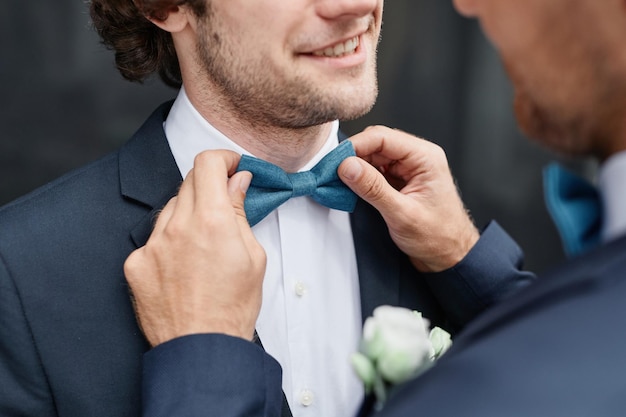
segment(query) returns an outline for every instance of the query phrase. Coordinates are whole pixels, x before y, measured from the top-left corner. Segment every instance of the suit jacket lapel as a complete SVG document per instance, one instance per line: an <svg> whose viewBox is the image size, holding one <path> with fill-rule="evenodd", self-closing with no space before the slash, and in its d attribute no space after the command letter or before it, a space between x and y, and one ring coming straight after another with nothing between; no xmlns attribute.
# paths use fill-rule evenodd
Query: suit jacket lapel
<svg viewBox="0 0 626 417"><path fill-rule="evenodd" d="M376 307L383 304L400 305L400 267L398 263L397 249L389 236L387 228L379 213L370 205L364 201L359 199L354 212L351 216L351 222L359 277L362 319L363 320L370 316Z"/></svg>
<svg viewBox="0 0 626 417"><path fill-rule="evenodd" d="M626 238L622 238L584 256L577 258L541 277L534 283L527 288L509 298L502 301L471 322L455 341L450 353L454 350L460 349L477 339L518 317L529 315L532 311L551 305L561 299L592 291L620 277L613 273L604 272L614 267L616 262L624 262L623 254L626 249Z"/></svg>
<svg viewBox="0 0 626 417"><path fill-rule="evenodd" d="M137 204L144 205L148 210L147 214L135 227L131 232L131 237L137 247L144 246L151 232L156 215L169 199L175 195L182 180L181 176L168 144L163 128L163 124L171 107L172 101L160 106L149 118L128 143L120 149L119 156L120 189L123 197Z"/></svg>

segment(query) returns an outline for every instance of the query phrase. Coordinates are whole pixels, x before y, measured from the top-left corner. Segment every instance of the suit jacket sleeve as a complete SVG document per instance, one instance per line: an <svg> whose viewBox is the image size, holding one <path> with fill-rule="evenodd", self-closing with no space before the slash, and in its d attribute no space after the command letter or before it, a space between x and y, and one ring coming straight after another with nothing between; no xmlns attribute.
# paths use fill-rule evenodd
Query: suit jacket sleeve
<svg viewBox="0 0 626 417"><path fill-rule="evenodd" d="M175 339L158 346L144 355L143 388L143 417L186 417L209 416L232 417L274 417L280 415L282 404L282 390L281 386L282 372L280 365L257 345L239 338L218 334L196 334Z"/></svg>
<svg viewBox="0 0 626 417"><path fill-rule="evenodd" d="M479 240L463 260L450 269L437 273L425 274L425 278L436 297L456 326L462 327L469 321L482 311L532 282L535 278L534 274L523 270L523 252L516 243L496 222L492 220L483 231Z"/></svg>

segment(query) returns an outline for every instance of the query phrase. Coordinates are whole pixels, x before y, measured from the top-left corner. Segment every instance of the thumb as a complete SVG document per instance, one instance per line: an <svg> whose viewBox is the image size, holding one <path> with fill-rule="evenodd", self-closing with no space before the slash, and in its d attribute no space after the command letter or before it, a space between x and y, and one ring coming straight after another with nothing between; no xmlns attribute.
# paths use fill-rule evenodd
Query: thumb
<svg viewBox="0 0 626 417"><path fill-rule="evenodd" d="M228 181L227 189L234 209L238 217L246 219L246 216L244 206L244 201L253 175L247 171L242 171L234 174Z"/></svg>
<svg viewBox="0 0 626 417"><path fill-rule="evenodd" d="M359 196L373 206L384 216L391 214L398 204L397 199L400 193L390 185L382 174L374 167L359 157L348 157L340 165L338 169L338 174L341 180Z"/></svg>
<svg viewBox="0 0 626 417"><path fill-rule="evenodd" d="M252 174L247 171L241 171L236 173L229 179L227 187L236 216L236 223L243 239L244 243L247 247L250 253L255 254L254 257L260 264L264 272L266 264L266 255L264 250L257 240L253 233L246 216L244 203L247 191L250 185L252 178Z"/></svg>

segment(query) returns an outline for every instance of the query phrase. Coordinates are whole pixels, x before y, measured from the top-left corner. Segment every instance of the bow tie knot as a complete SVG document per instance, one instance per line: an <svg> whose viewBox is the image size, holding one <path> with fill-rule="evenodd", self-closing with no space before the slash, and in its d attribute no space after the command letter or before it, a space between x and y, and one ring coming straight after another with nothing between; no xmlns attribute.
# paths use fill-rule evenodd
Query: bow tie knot
<svg viewBox="0 0 626 417"><path fill-rule="evenodd" d="M306 172L291 173L287 174L291 182L293 188L293 192L292 197L307 196L313 196L318 186L316 177L314 173L310 171L304 171Z"/></svg>
<svg viewBox="0 0 626 417"><path fill-rule="evenodd" d="M248 171L252 173L253 177L244 202L244 207L249 224L253 226L262 220L272 211L291 198L303 196L309 196L322 205L334 209L353 212L358 197L338 178L337 168L344 159L350 156L356 156L352 143L346 140L328 154L314 167L309 171L293 173L287 173L279 167L270 163L247 155L243 155L236 171Z"/></svg>

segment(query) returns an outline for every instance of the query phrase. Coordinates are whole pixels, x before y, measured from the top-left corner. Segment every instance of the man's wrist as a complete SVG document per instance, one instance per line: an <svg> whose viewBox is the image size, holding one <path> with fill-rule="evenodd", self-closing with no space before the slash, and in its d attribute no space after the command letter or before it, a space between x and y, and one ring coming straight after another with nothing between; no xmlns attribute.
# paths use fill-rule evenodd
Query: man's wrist
<svg viewBox="0 0 626 417"><path fill-rule="evenodd" d="M426 261L411 257L410 259L412 263L418 271L426 273L435 273L447 270L453 267L462 261L476 244L480 238L480 234L477 228L472 223L470 227L466 228L464 231L453 236L444 243L440 243L433 251L434 255Z"/></svg>
<svg viewBox="0 0 626 417"><path fill-rule="evenodd" d="M188 323L183 327L166 331L153 332L149 340L152 346L155 347L176 339L193 335L209 334L222 335L239 338L249 342L253 341L255 333L253 326L247 326L239 325L231 321L219 320L199 323Z"/></svg>

